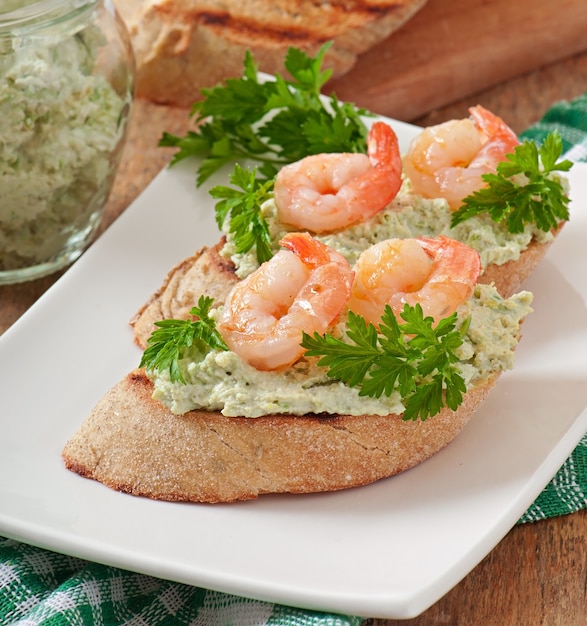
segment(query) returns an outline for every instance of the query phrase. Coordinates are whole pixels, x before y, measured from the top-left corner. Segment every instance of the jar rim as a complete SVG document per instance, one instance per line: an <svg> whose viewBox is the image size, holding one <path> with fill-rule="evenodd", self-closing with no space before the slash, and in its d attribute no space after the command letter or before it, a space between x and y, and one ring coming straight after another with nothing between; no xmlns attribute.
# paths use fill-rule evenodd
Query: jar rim
<svg viewBox="0 0 587 626"><path fill-rule="evenodd" d="M16 49L33 45L37 42L46 44L59 39L65 33L73 34L86 26L93 12L103 0L13 0L12 5L2 1L6 10L0 8L0 56L11 53Z"/></svg>
<svg viewBox="0 0 587 626"><path fill-rule="evenodd" d="M52 19L59 15L77 11L91 5L95 5L98 0L18 0L11 8L5 9L0 8L0 31L23 27L32 22L38 23L46 19Z"/></svg>

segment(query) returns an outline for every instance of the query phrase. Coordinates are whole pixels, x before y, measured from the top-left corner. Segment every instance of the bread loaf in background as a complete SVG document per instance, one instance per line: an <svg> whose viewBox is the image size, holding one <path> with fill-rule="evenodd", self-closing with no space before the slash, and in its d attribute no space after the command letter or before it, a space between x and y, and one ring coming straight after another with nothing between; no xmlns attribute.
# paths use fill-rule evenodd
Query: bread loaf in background
<svg viewBox="0 0 587 626"><path fill-rule="evenodd" d="M288 48L294 46L313 56L328 41L334 42L325 55L324 66L331 69L334 77L340 77L354 66L358 56L385 39L404 24L425 4L427 0L332 0L328 2L281 0L243 0L232 2L228 0L113 0L129 31L137 63L137 96L161 104L188 106L200 98L200 88L214 86L229 77L241 77L245 52L249 49L261 71L284 74L283 61Z"/></svg>

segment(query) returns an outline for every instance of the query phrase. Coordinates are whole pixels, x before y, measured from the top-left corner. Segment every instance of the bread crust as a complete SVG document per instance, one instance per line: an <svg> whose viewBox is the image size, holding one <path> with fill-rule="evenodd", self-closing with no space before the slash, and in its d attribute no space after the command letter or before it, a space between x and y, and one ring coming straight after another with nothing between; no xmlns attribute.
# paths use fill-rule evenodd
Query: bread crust
<svg viewBox="0 0 587 626"><path fill-rule="evenodd" d="M182 261L169 271L161 286L137 312L130 322L134 330L135 341L143 350L146 346L146 342L155 328L154 323L163 319L187 319L191 308L197 304L200 295L207 295L219 302L223 302L234 284L239 280L236 275L234 265L219 254L224 243L223 239L212 247L203 247L192 256Z"/></svg>
<svg viewBox="0 0 587 626"><path fill-rule="evenodd" d="M65 447L62 454L66 467L84 477L94 479L116 490L160 500L212 503L252 499L268 493L311 493L340 490L365 485L407 470L424 461L446 446L461 432L497 380L497 374L476 384L465 396L456 412L444 407L438 415L425 421L403 421L401 416L343 415L328 417L310 415L302 417L277 415L254 418L225 417L218 413L193 411L181 416L172 414L166 407L152 399L152 383L140 369L126 376L104 396Z"/></svg>
<svg viewBox="0 0 587 626"><path fill-rule="evenodd" d="M509 297L520 290L522 284L533 272L544 257L560 231L564 225L562 223L554 233L554 237L550 241L543 243L532 240L528 246L520 254L519 258L510 260L501 265L493 264L488 265L484 270L479 282L486 284L494 283L500 294L505 298Z"/></svg>
<svg viewBox="0 0 587 626"><path fill-rule="evenodd" d="M115 0L115 4L129 31L137 65L137 96L159 103L186 107L201 98L200 88L213 86L230 77L241 77L245 51L250 51L261 72L283 73L283 61L288 48L293 46L314 56L326 41L334 41L324 60L324 67L332 69L334 77L339 77L353 67L358 57L398 29L424 5L427 0L339 0L327 3L285 0L243 0L233 3L216 0Z"/></svg>

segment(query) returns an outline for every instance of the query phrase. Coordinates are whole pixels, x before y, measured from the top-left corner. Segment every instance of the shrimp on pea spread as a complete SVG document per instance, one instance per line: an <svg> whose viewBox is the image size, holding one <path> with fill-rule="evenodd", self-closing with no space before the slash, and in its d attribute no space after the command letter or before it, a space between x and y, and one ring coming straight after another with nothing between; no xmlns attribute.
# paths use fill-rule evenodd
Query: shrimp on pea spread
<svg viewBox="0 0 587 626"><path fill-rule="evenodd" d="M486 109L479 105L469 109L470 117L459 120L451 120L438 125L425 128L412 142L404 158L403 167L415 193L427 198L445 198L452 210L458 209L465 197L484 186L481 175L495 172L498 162L505 160L505 155L513 152L516 146L520 143L516 135L503 120Z"/></svg>
<svg viewBox="0 0 587 626"><path fill-rule="evenodd" d="M437 321L452 314L460 305L471 297L481 269L479 254L467 245L444 236L433 238L421 237L413 239L388 239L372 246L362 253L355 266L355 275L348 307L376 326L382 315L386 304L390 305L397 317L406 303L413 307L417 303L421 304L425 316L431 316Z"/></svg>
<svg viewBox="0 0 587 626"><path fill-rule="evenodd" d="M387 303L398 316L405 304L420 304L426 316L431 316L437 321L453 313L460 305L471 297L480 272L479 254L467 245L446 237L384 240L362 252L354 270L339 253L305 233L290 233L281 240L282 250L233 288L226 299L217 327L228 347L256 369L267 371L284 369L303 357L302 332L325 334L348 308L377 326Z"/></svg>
<svg viewBox="0 0 587 626"><path fill-rule="evenodd" d="M368 136L367 155L359 153L338 153L311 155L282 168L275 178L274 197L280 221L300 229L318 233L331 232L370 218L385 208L398 193L402 183L402 163L397 136L391 127L383 122L374 122Z"/></svg>
<svg viewBox="0 0 587 626"><path fill-rule="evenodd" d="M303 354L304 350L301 346L302 331L311 334L315 332L324 333L335 323L347 305L354 273L345 258L337 252L305 233L289 233L280 242L283 249L233 288L227 298L217 327L228 347L251 365L260 370L275 370L282 369L296 362Z"/></svg>

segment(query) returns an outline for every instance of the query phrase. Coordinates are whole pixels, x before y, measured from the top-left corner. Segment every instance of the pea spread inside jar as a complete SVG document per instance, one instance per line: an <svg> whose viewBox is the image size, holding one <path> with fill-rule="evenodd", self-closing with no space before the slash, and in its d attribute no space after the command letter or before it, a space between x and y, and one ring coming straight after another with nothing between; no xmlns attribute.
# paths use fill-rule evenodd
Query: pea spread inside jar
<svg viewBox="0 0 587 626"><path fill-rule="evenodd" d="M302 415L312 413L346 414L350 415L373 414L385 415L402 413L404 408L399 393L393 392L389 397L371 398L359 395L359 387L352 388L328 378L326 368L317 366L316 361L304 358L284 372L270 372L258 371L232 352L212 351L205 354L194 351L180 362L180 367L187 384L171 382L168 373L148 372L154 383L154 398L169 407L172 412L180 414L196 409L219 411L227 416L257 417L268 414ZM494 373L511 369L514 363L514 350L518 342L521 322L531 310L532 293L523 291L507 299L502 298L493 286L477 285L472 299L462 306L459 312L460 319L471 318L463 343L458 350L460 372L468 387Z"/></svg>
<svg viewBox="0 0 587 626"><path fill-rule="evenodd" d="M99 47L104 43L97 28L89 26L84 31L50 46L27 46L0 54L0 176L0 270L11 270L51 260L72 237L86 238L97 225L101 211L109 191L117 159L117 150L124 130L125 110L128 106L103 76L93 71Z"/></svg>

